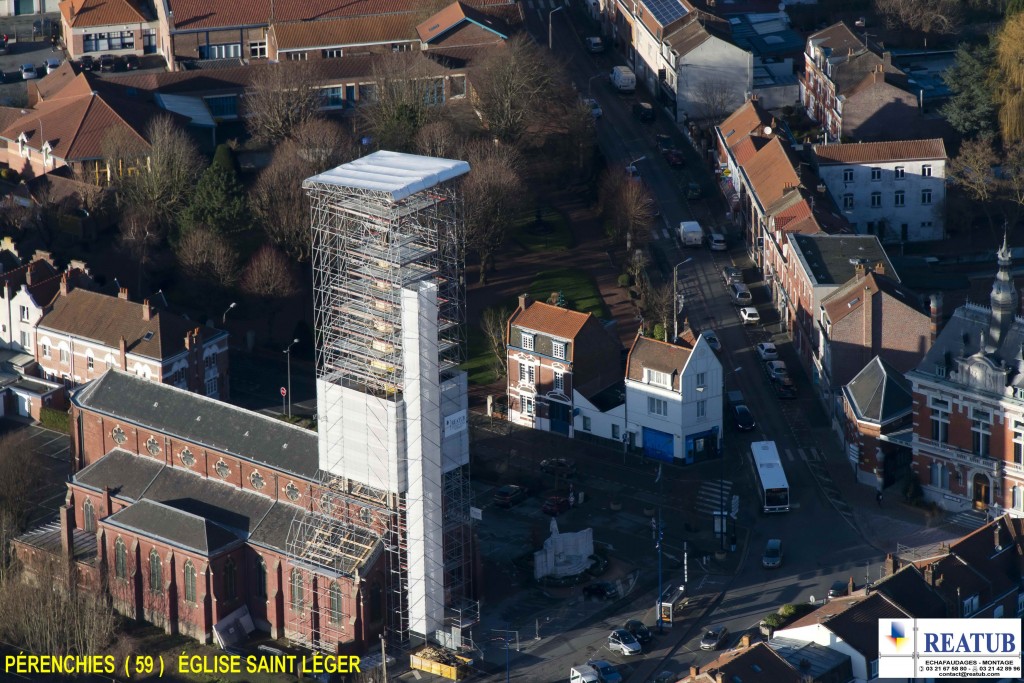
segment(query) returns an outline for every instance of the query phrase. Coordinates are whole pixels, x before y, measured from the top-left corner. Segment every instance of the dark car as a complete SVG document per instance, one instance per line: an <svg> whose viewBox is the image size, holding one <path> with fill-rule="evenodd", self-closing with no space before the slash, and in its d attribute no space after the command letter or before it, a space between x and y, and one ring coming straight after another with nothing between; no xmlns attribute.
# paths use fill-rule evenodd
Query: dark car
<svg viewBox="0 0 1024 683"><path fill-rule="evenodd" d="M542 507L542 513L552 516L556 516L568 510L569 508L569 502L567 498L560 496L551 496L546 499Z"/></svg>
<svg viewBox="0 0 1024 683"><path fill-rule="evenodd" d="M611 600L618 597L618 591L614 583L604 581L587 584L583 589L583 594L585 598L590 598L598 600Z"/></svg>
<svg viewBox="0 0 1024 683"><path fill-rule="evenodd" d="M81 71L96 71L99 67L98 62L90 55L84 55L79 60L79 64Z"/></svg>
<svg viewBox="0 0 1024 683"><path fill-rule="evenodd" d="M516 504L525 498L527 494L527 489L517 485L510 484L500 487L493 495L493 501L496 506L508 508Z"/></svg>
<svg viewBox="0 0 1024 683"><path fill-rule="evenodd" d="M650 631L644 623L638 620L632 619L634 620L629 620L624 624L623 628L629 632L642 644L646 644L652 640L652 635Z"/></svg>
<svg viewBox="0 0 1024 683"><path fill-rule="evenodd" d="M703 188L698 182L689 182L687 186L687 199L695 200L703 197Z"/></svg>
<svg viewBox="0 0 1024 683"><path fill-rule="evenodd" d="M737 429L741 431L751 431L756 427L756 423L750 410L745 404L738 404L733 406L734 421Z"/></svg>
<svg viewBox="0 0 1024 683"><path fill-rule="evenodd" d="M655 138L659 151L671 167L679 167L685 165L685 160L682 153L674 144L670 136L662 134L658 134Z"/></svg>
<svg viewBox="0 0 1024 683"><path fill-rule="evenodd" d="M734 266L725 266L722 270L722 276L727 287L733 284L744 284L744 277L742 269Z"/></svg>
<svg viewBox="0 0 1024 683"><path fill-rule="evenodd" d="M640 121L646 123L652 123L655 119L655 111L652 104L645 102L638 102L633 105L633 115Z"/></svg>
<svg viewBox="0 0 1024 683"><path fill-rule="evenodd" d="M108 55L102 55L99 59L99 70L102 72L111 72L115 71L116 65L116 58L112 55L106 54Z"/></svg>
<svg viewBox="0 0 1024 683"><path fill-rule="evenodd" d="M843 597L848 595L849 587L848 583L844 581L835 581L831 586L827 594L829 598Z"/></svg>
<svg viewBox="0 0 1024 683"><path fill-rule="evenodd" d="M716 650L723 644L728 634L728 629L724 626L721 625L713 627L706 631L701 640L699 646L701 650Z"/></svg>
<svg viewBox="0 0 1024 683"><path fill-rule="evenodd" d="M796 398L797 394L796 388L792 380L788 375L787 377L773 379L772 384L778 398L783 399L791 399Z"/></svg>
<svg viewBox="0 0 1024 683"><path fill-rule="evenodd" d="M140 61L137 55L130 54L123 57L123 65L126 70L138 70L140 67Z"/></svg>
<svg viewBox="0 0 1024 683"><path fill-rule="evenodd" d="M554 474L565 477L572 477L576 472L576 466L574 461L563 458L551 458L540 461L540 469L545 472L550 474Z"/></svg>

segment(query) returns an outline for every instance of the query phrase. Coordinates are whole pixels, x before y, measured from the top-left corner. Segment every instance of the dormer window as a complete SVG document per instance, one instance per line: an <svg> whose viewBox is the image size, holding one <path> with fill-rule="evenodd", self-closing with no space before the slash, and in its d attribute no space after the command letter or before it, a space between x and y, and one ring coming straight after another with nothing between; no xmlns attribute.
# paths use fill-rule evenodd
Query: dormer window
<svg viewBox="0 0 1024 683"><path fill-rule="evenodd" d="M532 351L535 347L535 334L523 333L522 336L522 349Z"/></svg>
<svg viewBox="0 0 1024 683"><path fill-rule="evenodd" d="M671 389L671 375L667 373L646 368L645 369L645 381L646 383Z"/></svg>
<svg viewBox="0 0 1024 683"><path fill-rule="evenodd" d="M935 376L939 378L946 378L946 367L944 363L936 363L935 368Z"/></svg>
<svg viewBox="0 0 1024 683"><path fill-rule="evenodd" d="M52 153L53 149L49 141L47 141L42 145L42 150L43 160L44 166L48 166L53 167L54 163Z"/></svg>
<svg viewBox="0 0 1024 683"><path fill-rule="evenodd" d="M17 140L19 151L20 156L24 158L28 158L30 154L30 150L28 146L28 140L27 136L24 132L19 135Z"/></svg>
<svg viewBox="0 0 1024 683"><path fill-rule="evenodd" d="M562 360L566 360L566 343L562 342L553 342L553 354L554 358Z"/></svg>

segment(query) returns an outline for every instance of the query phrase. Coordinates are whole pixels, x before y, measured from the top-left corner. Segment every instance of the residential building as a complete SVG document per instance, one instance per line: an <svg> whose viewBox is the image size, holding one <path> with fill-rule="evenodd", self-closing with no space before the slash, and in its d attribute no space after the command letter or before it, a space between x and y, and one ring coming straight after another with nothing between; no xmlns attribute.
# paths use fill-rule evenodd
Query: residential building
<svg viewBox="0 0 1024 683"><path fill-rule="evenodd" d="M997 255L998 268L987 305L968 302L955 310L918 366L906 374L912 386L915 404L912 469L926 499L948 510L1009 510L1015 515L1024 515L1024 319L1019 317L1020 303L1012 275L1012 255L1005 239Z"/></svg>
<svg viewBox="0 0 1024 683"><path fill-rule="evenodd" d="M58 11L58 0L0 0L0 17L8 16L12 17L17 16Z"/></svg>
<svg viewBox="0 0 1024 683"><path fill-rule="evenodd" d="M673 344L638 335L628 355L625 380L626 422L632 445L642 449L646 457L685 465L721 455L723 432L724 377L721 362L703 337L697 336L692 343Z"/></svg>
<svg viewBox="0 0 1024 683"><path fill-rule="evenodd" d="M90 281L89 272L84 263L73 260L63 272L56 269L48 252L37 251L30 263L2 274L0 279L3 283L0 308L0 342L8 349L34 355L36 327L60 291L62 284L68 287L83 286Z"/></svg>
<svg viewBox="0 0 1024 683"><path fill-rule="evenodd" d="M81 289L69 289L65 278L56 297L36 326L34 354L43 377L73 386L94 380L113 367L155 382L169 384L214 398L226 399L229 395L228 368L228 332L195 323L175 314L155 309L148 300L138 303L129 301L127 290L122 287L117 297Z"/></svg>
<svg viewBox="0 0 1024 683"><path fill-rule="evenodd" d="M171 386L152 382L114 368L71 394L72 475L58 521L30 530L14 542L17 555L30 573L45 556L72 559L83 587L107 593L118 612L203 641L238 645L247 634L236 626L247 621L276 638L302 639L306 634L296 625L316 623L341 635L323 650L355 654L376 642L387 618L382 546L383 524L364 499L361 506L334 496L316 481L318 466L317 433ZM327 514L345 518L345 531L337 537L338 561L334 571L316 570L290 556L287 545L292 524Z"/></svg>
<svg viewBox="0 0 1024 683"><path fill-rule="evenodd" d="M925 117L920 105L919 94L910 92L901 87L907 79L899 74L885 72L884 67L880 65L859 83L850 88L841 101L838 140L863 142L907 140L937 136L941 133L936 120Z"/></svg>
<svg viewBox="0 0 1024 683"><path fill-rule="evenodd" d="M774 133L774 120L761 106L758 98L751 98L715 127L715 141L720 172L722 177L720 185L727 200L734 222L741 227L748 224L750 213L744 210L749 201L748 181L744 176L743 165L770 140ZM744 229L742 234L748 242L748 252L752 250L749 241L749 229Z"/></svg>
<svg viewBox="0 0 1024 683"><path fill-rule="evenodd" d="M807 679L799 669L795 668L767 644L762 642L750 645L750 635L745 635L736 649L721 654L718 658L703 666L691 665L689 674L679 679L678 683L714 683L741 680L745 683L810 683L818 679Z"/></svg>
<svg viewBox="0 0 1024 683"><path fill-rule="evenodd" d="M62 33L68 57L72 59L79 59L84 55L98 57L103 54L123 55L132 54L136 55L151 54L157 52L157 36L159 25L156 14L148 3L137 0L64 0L59 4ZM161 0L157 0L156 5L162 5Z"/></svg>
<svg viewBox="0 0 1024 683"><path fill-rule="evenodd" d="M947 156L942 138L926 140L820 145L814 145L814 161L819 177L850 223L851 229L858 233L876 235L885 243L939 240L945 236L944 211L946 192L945 168Z"/></svg>
<svg viewBox="0 0 1024 683"><path fill-rule="evenodd" d="M876 236L833 234L794 234L789 235L787 270L779 275L777 284L780 290L777 302L785 302L784 315L789 320L788 327L800 360L811 377L812 385L820 391L821 376L812 356L820 347L817 322L823 301L829 295L856 277L863 277L870 263L874 272L887 275L898 283L899 278ZM834 414L833 405L826 407L830 415Z"/></svg>
<svg viewBox="0 0 1024 683"><path fill-rule="evenodd" d="M589 399L622 381L620 357L622 348L614 335L592 314L579 312L546 303L532 301L528 295L519 297L519 306L508 322L507 344L508 390L508 420L519 424L572 437L574 433L574 395ZM586 423L581 421L580 426L587 432Z"/></svg>
<svg viewBox="0 0 1024 683"><path fill-rule="evenodd" d="M643 85L652 95L659 95L661 88L659 82L665 80L667 73L663 75L658 72L666 66L662 54L668 54L663 46L667 36L692 19L691 14L696 10L684 0L616 0L614 20L612 26L613 40L620 45L626 56L627 62L635 72L638 86Z"/></svg>
<svg viewBox="0 0 1024 683"><path fill-rule="evenodd" d="M786 11L764 12L731 13L727 16L730 25L732 42L742 49L753 53L752 93L766 109L774 110L796 105L800 100L799 79L796 74L796 65L803 65L802 53L804 41L802 35L791 27Z"/></svg>
<svg viewBox="0 0 1024 683"><path fill-rule="evenodd" d="M891 55L886 51L879 56L867 42L853 33L842 21L811 35L807 40L804 56L804 75L801 84L801 101L809 116L823 126L827 142L840 140L843 129L843 108L845 99L866 77L880 69L882 73L903 76L902 72L891 64Z"/></svg>
<svg viewBox="0 0 1024 683"><path fill-rule="evenodd" d="M879 357L901 374L915 367L930 347L933 339L933 321L919 296L894 278L876 270L869 262L854 267L854 277L820 300L820 308L812 323L817 343L811 350L811 360L820 379L821 396L826 406L841 399L839 391L874 358Z"/></svg>
<svg viewBox="0 0 1024 683"><path fill-rule="evenodd" d="M880 491L906 479L910 472L911 452L905 439L900 439L912 429L912 394L910 385L903 375L880 357L875 357L848 383L842 387L842 434L844 447L857 480Z"/></svg>

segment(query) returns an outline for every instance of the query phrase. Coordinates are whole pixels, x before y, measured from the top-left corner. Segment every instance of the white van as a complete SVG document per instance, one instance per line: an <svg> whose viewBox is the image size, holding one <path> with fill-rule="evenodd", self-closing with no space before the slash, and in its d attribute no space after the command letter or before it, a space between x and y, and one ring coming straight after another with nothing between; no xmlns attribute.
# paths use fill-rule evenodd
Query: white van
<svg viewBox="0 0 1024 683"><path fill-rule="evenodd" d="M629 67L623 66L614 66L610 75L610 80L613 86L621 93L631 93L635 92L636 84L636 78L634 73Z"/></svg>
<svg viewBox="0 0 1024 683"><path fill-rule="evenodd" d="M571 668L570 673L570 679L569 683L600 683L600 679L596 670L592 667L588 665L578 665Z"/></svg>
<svg viewBox="0 0 1024 683"><path fill-rule="evenodd" d="M689 247L698 247L703 244L704 234L699 222L695 221L682 221L680 224L680 239L683 245Z"/></svg>

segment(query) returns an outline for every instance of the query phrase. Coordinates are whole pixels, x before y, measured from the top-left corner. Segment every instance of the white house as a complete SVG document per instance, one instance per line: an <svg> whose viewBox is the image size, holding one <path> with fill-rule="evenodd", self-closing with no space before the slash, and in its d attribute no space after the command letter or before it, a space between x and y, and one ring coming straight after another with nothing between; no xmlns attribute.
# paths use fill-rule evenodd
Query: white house
<svg viewBox="0 0 1024 683"><path fill-rule="evenodd" d="M886 142L814 145L814 157L819 177L856 232L875 235L884 243L938 240L944 237L944 202L946 195L946 178L945 167L947 156L942 139Z"/></svg>
<svg viewBox="0 0 1024 683"><path fill-rule="evenodd" d="M662 57L664 38L680 26L691 21L696 12L692 6L682 0L617 0L615 11L615 20L612 26L614 40L623 42L627 47L627 58L637 77L638 85L642 84L651 94L658 94L661 89L659 82L659 69L665 68Z"/></svg>
<svg viewBox="0 0 1024 683"><path fill-rule="evenodd" d="M620 383L588 398L574 389L574 433L576 437L587 436L623 443L628 442L628 434L624 440L626 417L625 392L624 385Z"/></svg>
<svg viewBox="0 0 1024 683"><path fill-rule="evenodd" d="M722 440L723 396L724 375L720 361L702 337L697 337L693 344L677 345L637 336L627 358L625 385L626 399L626 424L634 445L643 449L645 455L650 458L686 464L719 455Z"/></svg>

